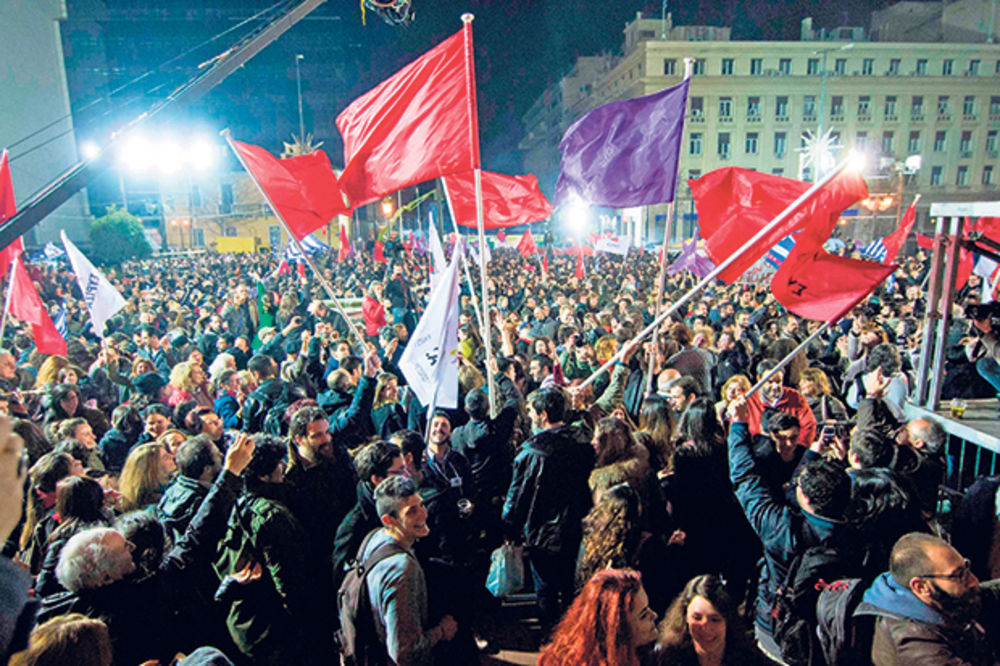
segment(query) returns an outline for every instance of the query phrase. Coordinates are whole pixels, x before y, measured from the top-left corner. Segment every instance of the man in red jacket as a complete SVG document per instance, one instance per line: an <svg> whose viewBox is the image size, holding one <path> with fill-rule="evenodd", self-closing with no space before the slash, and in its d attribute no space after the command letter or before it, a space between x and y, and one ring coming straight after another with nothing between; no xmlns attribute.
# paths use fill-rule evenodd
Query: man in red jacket
<svg viewBox="0 0 1000 666"><path fill-rule="evenodd" d="M783 372L778 372L753 395L747 401L749 428L752 434L760 434L762 417L765 410L775 410L792 414L798 418L800 425L799 443L808 448L816 438L817 422L804 396L796 390L783 385ZM757 370L758 380L778 365L776 361L767 359L760 362Z"/></svg>

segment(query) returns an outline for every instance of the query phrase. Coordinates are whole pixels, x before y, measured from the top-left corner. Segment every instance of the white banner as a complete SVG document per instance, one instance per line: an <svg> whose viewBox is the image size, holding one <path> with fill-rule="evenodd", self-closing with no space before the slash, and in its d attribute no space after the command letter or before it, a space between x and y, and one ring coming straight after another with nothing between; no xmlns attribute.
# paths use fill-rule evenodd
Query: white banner
<svg viewBox="0 0 1000 666"><path fill-rule="evenodd" d="M620 255L626 255L630 247L630 239L626 236L618 237L603 237L598 239L594 246L594 250Z"/></svg>
<svg viewBox="0 0 1000 666"><path fill-rule="evenodd" d="M106 320L125 306L126 302L121 295L66 236L65 232L61 231L61 238L85 301L95 333L99 336L103 337Z"/></svg>

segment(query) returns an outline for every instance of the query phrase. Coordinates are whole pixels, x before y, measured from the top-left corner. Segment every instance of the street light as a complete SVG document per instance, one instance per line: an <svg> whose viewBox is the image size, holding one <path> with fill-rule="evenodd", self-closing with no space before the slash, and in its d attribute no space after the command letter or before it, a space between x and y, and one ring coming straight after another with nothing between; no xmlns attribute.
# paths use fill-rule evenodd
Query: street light
<svg viewBox="0 0 1000 666"><path fill-rule="evenodd" d="M578 198L574 198L567 206L564 212L563 217L568 227L575 236L582 238L588 228L590 220L590 211L588 205L582 200Z"/></svg>
<svg viewBox="0 0 1000 666"><path fill-rule="evenodd" d="M382 201L381 205L381 209L382 213L388 220L392 215L394 211L394 207L391 199L387 198Z"/></svg>
<svg viewBox="0 0 1000 666"><path fill-rule="evenodd" d="M811 54L822 54L821 75L821 90L819 103L817 132L814 140L819 142L831 143L825 136L823 127L825 108L825 90L827 74L827 57L830 52L837 52L849 50L854 47L854 43L848 43L848 44L837 47L814 51ZM823 159L821 152L816 160L816 174L814 181L819 179L828 168L832 167L833 163L832 159Z"/></svg>
<svg viewBox="0 0 1000 666"><path fill-rule="evenodd" d="M303 54L296 54L295 58L298 108L299 124L299 138L300 142L305 142L305 137L303 107L300 66L300 61L304 59Z"/></svg>

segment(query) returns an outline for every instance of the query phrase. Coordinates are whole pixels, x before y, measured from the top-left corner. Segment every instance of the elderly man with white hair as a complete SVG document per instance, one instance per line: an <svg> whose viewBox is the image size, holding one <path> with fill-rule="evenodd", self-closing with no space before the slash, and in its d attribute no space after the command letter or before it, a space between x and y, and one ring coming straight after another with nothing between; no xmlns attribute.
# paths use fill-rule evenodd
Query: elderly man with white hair
<svg viewBox="0 0 1000 666"><path fill-rule="evenodd" d="M150 575L140 579L132 575L138 569L133 554L134 546L117 529L95 528L83 531L69 539L62 551L56 570L57 579L69 592L44 598L38 620L39 624L55 616L74 612L105 620L114 646L115 664L134 664L156 659L166 664L180 650L194 648L183 643L189 632L177 623L186 621L182 610L189 610L179 595L192 584L193 562L213 559L216 545L224 535L229 516L242 484L239 477L250 461L255 447L248 435L241 435L227 451L223 468L182 538L162 559Z"/></svg>

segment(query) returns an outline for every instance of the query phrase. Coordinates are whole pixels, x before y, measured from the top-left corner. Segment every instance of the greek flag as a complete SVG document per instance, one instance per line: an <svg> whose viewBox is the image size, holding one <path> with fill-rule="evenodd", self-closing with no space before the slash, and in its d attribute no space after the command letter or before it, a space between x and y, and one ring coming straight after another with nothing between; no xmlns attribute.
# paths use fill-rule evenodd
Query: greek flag
<svg viewBox="0 0 1000 666"><path fill-rule="evenodd" d="M304 237L299 241L307 255L314 256L329 251L330 247L310 234ZM302 256L297 247L294 243L288 242L285 247L284 258L288 262L301 260Z"/></svg>
<svg viewBox="0 0 1000 666"><path fill-rule="evenodd" d="M791 250L795 246L795 241L792 235L788 235L772 247L765 256L765 261L770 265L776 269L780 267L787 257Z"/></svg>
<svg viewBox="0 0 1000 666"><path fill-rule="evenodd" d="M883 238L878 238L867 245L860 250L860 253L863 258L882 263L884 263L887 256L887 249L883 241Z"/></svg>
<svg viewBox="0 0 1000 666"><path fill-rule="evenodd" d="M66 305L65 306L65 300L60 306L53 321L53 324L58 333L66 340L68 333L68 321Z"/></svg>

